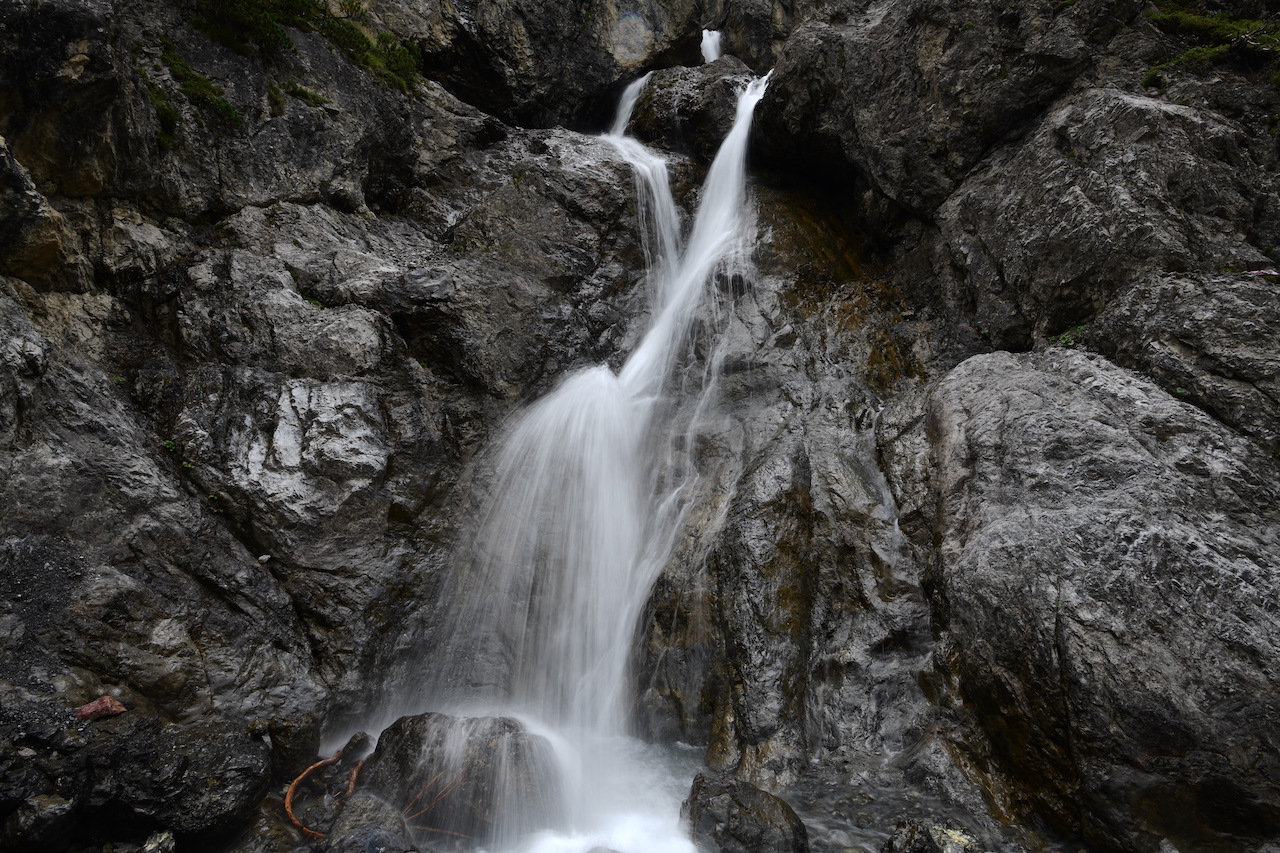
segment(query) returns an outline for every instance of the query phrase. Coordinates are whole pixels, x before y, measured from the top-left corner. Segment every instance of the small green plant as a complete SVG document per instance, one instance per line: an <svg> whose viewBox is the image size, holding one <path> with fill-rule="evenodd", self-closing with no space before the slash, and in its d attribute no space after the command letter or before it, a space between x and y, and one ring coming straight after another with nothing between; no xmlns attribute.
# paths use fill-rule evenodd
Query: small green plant
<svg viewBox="0 0 1280 853"><path fill-rule="evenodd" d="M170 102L163 88L155 84L145 72L139 69L148 98L155 112L159 128L155 136L158 147L164 151L172 150L178 145L174 134L182 120L182 112Z"/></svg>
<svg viewBox="0 0 1280 853"><path fill-rule="evenodd" d="M1266 64L1274 69L1280 66L1280 20L1258 20L1236 17L1208 8L1199 0L1156 0L1155 8L1147 14L1152 22L1165 33L1178 39L1189 47L1181 53L1152 67L1142 81L1144 86L1157 86L1164 83L1160 71L1186 65L1213 65L1233 60L1244 66ZM1280 72L1271 77L1272 84L1280 85Z"/></svg>
<svg viewBox="0 0 1280 853"><path fill-rule="evenodd" d="M224 90L205 76L195 71L179 55L175 44L165 36L162 40L163 48L162 59L187 100L220 125L231 128L239 128L244 121L234 106L224 96Z"/></svg>
<svg viewBox="0 0 1280 853"><path fill-rule="evenodd" d="M287 104L285 96L280 87L273 83L269 86L267 94L270 113L272 117L284 116L287 111Z"/></svg>
<svg viewBox="0 0 1280 853"><path fill-rule="evenodd" d="M288 81L285 85L284 89L287 94L313 107L320 107L326 104L330 103L329 99L300 85L293 81Z"/></svg>
<svg viewBox="0 0 1280 853"><path fill-rule="evenodd" d="M1071 327L1059 334L1047 338L1048 342L1067 348L1075 348L1081 345L1088 330L1087 324L1083 324Z"/></svg>
<svg viewBox="0 0 1280 853"><path fill-rule="evenodd" d="M216 40L234 50L247 55L257 54L270 62L295 48L285 28L317 32L345 54L356 65L370 72L387 85L406 90L411 89L419 77L420 57L416 48L387 33L378 33L371 38L366 31L369 20L366 8L361 0L339 0L336 13L324 0L197 0L193 23Z"/></svg>
<svg viewBox="0 0 1280 853"><path fill-rule="evenodd" d="M175 441L170 439L161 442L162 447L166 450L171 452L175 450L177 446Z"/></svg>
<svg viewBox="0 0 1280 853"><path fill-rule="evenodd" d="M1190 393L1188 389L1184 387L1176 387L1174 390L1176 394L1180 396L1184 396Z"/></svg>
<svg viewBox="0 0 1280 853"><path fill-rule="evenodd" d="M312 297L304 297L304 300L310 304L318 308L323 309L326 307L324 303L319 300Z"/></svg>

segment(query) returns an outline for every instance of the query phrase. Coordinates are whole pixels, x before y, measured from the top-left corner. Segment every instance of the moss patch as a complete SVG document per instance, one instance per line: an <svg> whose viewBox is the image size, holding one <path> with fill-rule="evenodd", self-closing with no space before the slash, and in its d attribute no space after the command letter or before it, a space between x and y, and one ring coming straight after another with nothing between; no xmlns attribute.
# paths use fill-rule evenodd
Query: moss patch
<svg viewBox="0 0 1280 853"><path fill-rule="evenodd" d="M1273 76L1280 68L1280 21L1241 18L1204 8L1200 0L1159 0L1148 16L1156 26L1185 45L1186 50L1152 67L1142 82L1147 86L1158 86L1163 84L1162 73L1180 66L1210 65L1232 63L1243 68L1265 66ZM1273 84L1280 78L1278 74L1272 77Z"/></svg>
<svg viewBox="0 0 1280 853"><path fill-rule="evenodd" d="M414 45L402 41L390 33L369 31L367 10L359 0L341 0L334 12L324 0L197 0L197 11L192 23L228 48L247 55L258 55L269 61L294 48L286 28L317 32L345 54L352 63L370 72L384 84L404 90L412 88L419 78L420 54Z"/></svg>
<svg viewBox="0 0 1280 853"><path fill-rule="evenodd" d="M223 88L194 70L180 57L174 44L170 39L163 38L162 60L179 86L181 91L188 101L216 124L229 128L238 128L243 124L243 120L236 108L225 98Z"/></svg>
<svg viewBox="0 0 1280 853"><path fill-rule="evenodd" d="M292 81L288 81L284 87L284 91L289 95L313 107L320 107L330 102L329 99L300 85Z"/></svg>

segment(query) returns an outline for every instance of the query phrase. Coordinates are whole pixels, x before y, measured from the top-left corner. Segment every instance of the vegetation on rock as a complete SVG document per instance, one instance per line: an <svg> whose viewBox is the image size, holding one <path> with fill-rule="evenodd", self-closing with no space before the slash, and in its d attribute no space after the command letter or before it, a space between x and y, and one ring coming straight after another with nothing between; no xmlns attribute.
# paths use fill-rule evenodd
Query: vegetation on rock
<svg viewBox="0 0 1280 853"><path fill-rule="evenodd" d="M364 26L368 20L367 11L360 0L342 0L335 14L324 0L198 0L198 13L193 22L216 40L236 51L247 55L258 54L269 61L294 48L286 28L318 32L343 52L354 64L367 70L384 83L403 90L409 90L419 78L419 56L415 47L386 32L377 33L371 38Z"/></svg>

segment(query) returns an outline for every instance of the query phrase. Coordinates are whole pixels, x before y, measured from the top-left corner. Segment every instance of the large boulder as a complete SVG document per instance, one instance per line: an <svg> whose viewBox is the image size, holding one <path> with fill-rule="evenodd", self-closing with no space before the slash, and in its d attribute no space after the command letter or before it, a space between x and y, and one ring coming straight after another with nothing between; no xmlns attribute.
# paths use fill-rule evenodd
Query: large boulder
<svg viewBox="0 0 1280 853"><path fill-rule="evenodd" d="M426 839L441 836L470 839L475 844L507 846L533 830L553 825L562 817L558 766L548 740L530 733L512 718L462 718L429 713L399 719L381 734L377 748L360 772L360 786L400 811L408 828Z"/></svg>
<svg viewBox="0 0 1280 853"><path fill-rule="evenodd" d="M1270 454L1157 387L1095 356L1057 348L1028 356L999 353L969 359L930 392L926 428L935 445L939 565L931 587L941 658L954 673L965 710L976 716L987 741L964 746L991 775L988 787L1012 813L1031 808L1100 848L1154 851L1166 837L1179 849L1266 839L1280 831L1278 676L1274 669L1280 625L1270 603L1280 591L1275 568L1280 562L1280 467Z"/></svg>
<svg viewBox="0 0 1280 853"><path fill-rule="evenodd" d="M270 781L269 747L244 727L211 721L164 725L156 717L127 712L115 718L85 724L44 705L42 717L28 709L23 715L0 714L0 775L6 792L0 803L0 838L8 850L40 851L144 837L157 830L168 832L185 843L224 839L252 814Z"/></svg>
<svg viewBox="0 0 1280 853"><path fill-rule="evenodd" d="M1275 212L1271 205L1278 188L1275 145L1256 122L1236 121L1214 111L1177 104L1161 98L1109 87L1088 89L1056 103L1031 132L1017 142L992 153L935 214L939 230L982 330L995 345L1016 348L1092 320L1124 287L1148 274L1163 271L1240 271L1273 266L1263 249L1274 246Z"/></svg>
<svg viewBox="0 0 1280 853"><path fill-rule="evenodd" d="M693 841L701 853L759 853L764 850L773 853L806 853L809 849L807 829L786 801L739 780L698 774L694 780L688 797L681 806L681 817L689 826Z"/></svg>
<svg viewBox="0 0 1280 853"><path fill-rule="evenodd" d="M690 68L678 67L655 71L649 78L635 106L629 131L637 137L670 150L688 152L709 161L713 158L732 126L735 119L737 96L753 76L745 65L734 56L724 56L715 62Z"/></svg>

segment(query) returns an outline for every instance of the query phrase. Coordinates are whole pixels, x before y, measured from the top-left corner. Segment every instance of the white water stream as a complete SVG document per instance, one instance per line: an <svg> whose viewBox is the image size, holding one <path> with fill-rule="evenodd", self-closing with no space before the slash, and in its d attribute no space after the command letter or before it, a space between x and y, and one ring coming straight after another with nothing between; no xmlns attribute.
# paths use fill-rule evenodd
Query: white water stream
<svg viewBox="0 0 1280 853"><path fill-rule="evenodd" d="M686 247L682 249L680 217L669 188L665 161L623 132L645 79L627 89L609 140L635 169L641 224L654 302L649 328L617 374L604 365L577 372L513 421L492 458L493 478L477 528L457 569L459 580L450 594L450 635L435 656L441 675L432 682L433 704L453 712L518 716L530 730L548 737L560 758L568 824L525 837L517 849L543 853L582 853L600 845L623 853L691 853L693 847L678 825L679 803L687 793L692 767L676 772L667 754L629 737L628 664L637 624L650 588L668 558L682 515L677 497L682 478L665 469L674 421L663 415L664 393L712 276L745 255L745 158L751 115L767 84L762 78L740 95L735 122L710 168Z"/></svg>
<svg viewBox="0 0 1280 853"><path fill-rule="evenodd" d="M721 41L722 32L714 30L702 29L701 52L705 63L710 63L720 58L722 54Z"/></svg>

